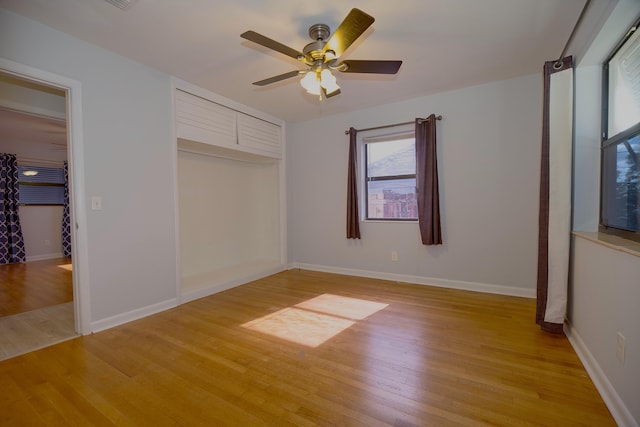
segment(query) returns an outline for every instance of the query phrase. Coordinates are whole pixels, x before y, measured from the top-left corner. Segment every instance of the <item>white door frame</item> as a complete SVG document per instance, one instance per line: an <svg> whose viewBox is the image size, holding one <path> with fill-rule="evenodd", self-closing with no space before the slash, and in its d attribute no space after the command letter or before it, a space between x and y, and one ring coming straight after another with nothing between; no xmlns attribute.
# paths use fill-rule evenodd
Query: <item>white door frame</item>
<svg viewBox="0 0 640 427"><path fill-rule="evenodd" d="M82 128L82 99L80 82L42 70L14 62L4 58L0 57L0 71L25 79L61 89L66 92L67 115L67 139L68 143L67 154L68 158L71 214L71 236L72 240L73 284L75 329L77 333L85 335L91 332L90 293L88 263L88 248L86 226L86 211L84 179L83 133Z"/></svg>

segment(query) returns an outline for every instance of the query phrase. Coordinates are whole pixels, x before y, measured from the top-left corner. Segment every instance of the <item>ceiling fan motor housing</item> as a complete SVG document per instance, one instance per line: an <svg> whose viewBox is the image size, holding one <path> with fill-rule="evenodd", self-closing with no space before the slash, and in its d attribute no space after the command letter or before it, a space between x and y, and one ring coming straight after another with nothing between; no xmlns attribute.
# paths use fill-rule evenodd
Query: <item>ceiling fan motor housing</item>
<svg viewBox="0 0 640 427"><path fill-rule="evenodd" d="M314 40L325 40L329 37L330 33L330 27L325 24L313 24L309 29L308 33L310 38Z"/></svg>
<svg viewBox="0 0 640 427"><path fill-rule="evenodd" d="M330 27L324 24L314 24L309 29L308 34L314 41L308 44L303 48L303 52L306 57L314 62L320 60L324 60L325 54L323 50L326 44L326 40L330 34Z"/></svg>

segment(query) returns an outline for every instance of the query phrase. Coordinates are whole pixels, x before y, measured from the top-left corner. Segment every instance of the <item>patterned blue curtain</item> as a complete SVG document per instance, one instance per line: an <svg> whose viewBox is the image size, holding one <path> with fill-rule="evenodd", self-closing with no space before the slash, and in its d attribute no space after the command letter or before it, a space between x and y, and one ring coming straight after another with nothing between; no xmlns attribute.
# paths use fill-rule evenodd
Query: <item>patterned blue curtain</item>
<svg viewBox="0 0 640 427"><path fill-rule="evenodd" d="M70 217L69 194L68 166L67 160L64 163L64 204L62 222L62 243L63 255L66 257L71 257L71 236Z"/></svg>
<svg viewBox="0 0 640 427"><path fill-rule="evenodd" d="M18 211L19 207L19 197L18 168L16 155L10 154L0 154L0 264L17 263L26 261L26 255Z"/></svg>

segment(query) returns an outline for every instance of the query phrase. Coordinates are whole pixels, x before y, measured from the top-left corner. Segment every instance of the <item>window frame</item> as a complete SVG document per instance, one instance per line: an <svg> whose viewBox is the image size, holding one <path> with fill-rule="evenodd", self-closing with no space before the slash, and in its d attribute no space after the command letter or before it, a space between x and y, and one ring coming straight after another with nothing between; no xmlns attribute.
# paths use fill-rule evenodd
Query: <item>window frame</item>
<svg viewBox="0 0 640 427"><path fill-rule="evenodd" d="M417 179L415 169L413 174L388 175L373 177L369 177L367 145L398 140L413 139L414 149L415 147L415 129L411 127L399 125L396 129L389 132L381 133L369 133L366 135L358 135L359 140L361 167L360 192L363 196L360 203L361 221L379 223L383 222L404 223L414 224L418 222L417 211L415 218L381 218L369 217L369 199L368 183L371 181L388 181L404 179ZM417 198L417 189L415 193Z"/></svg>
<svg viewBox="0 0 640 427"><path fill-rule="evenodd" d="M640 231L634 231L613 226L605 223L604 210L605 181L607 174L608 168L606 168L605 149L617 145L622 142L640 134L640 121L630 127L623 130L617 134L609 137L609 97L610 93L609 78L609 66L610 62L617 53L634 34L636 31L640 31L640 18L634 22L634 23L625 33L611 51L603 63L602 70L602 103L601 126L600 169L600 190L599 223L598 230L603 233L618 236L629 240L640 241Z"/></svg>

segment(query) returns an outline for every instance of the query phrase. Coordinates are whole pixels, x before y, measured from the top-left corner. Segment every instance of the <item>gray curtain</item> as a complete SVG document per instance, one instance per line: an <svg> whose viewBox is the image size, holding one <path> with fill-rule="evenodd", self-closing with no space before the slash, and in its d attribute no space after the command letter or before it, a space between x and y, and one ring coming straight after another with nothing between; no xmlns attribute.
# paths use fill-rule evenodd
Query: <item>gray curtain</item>
<svg viewBox="0 0 640 427"><path fill-rule="evenodd" d="M573 108L573 78L572 57L568 57L559 62L553 61L546 62L544 66L544 85L539 214L538 265L536 322L547 332L562 333L566 314L568 285L571 219L571 191Z"/></svg>
<svg viewBox="0 0 640 427"><path fill-rule="evenodd" d="M26 261L26 255L24 243L18 211L19 207L19 198L18 167L16 155L10 154L0 154L0 264L17 263Z"/></svg>
<svg viewBox="0 0 640 427"><path fill-rule="evenodd" d="M66 160L64 163L64 201L62 223L62 243L63 255L66 257L71 257L71 237L70 216L69 193L68 168L68 164Z"/></svg>
<svg viewBox="0 0 640 427"><path fill-rule="evenodd" d="M346 221L347 235L347 239L361 239L359 224L358 199L357 188L357 144L356 146L357 130L352 127L349 130L349 148L348 171L347 198L347 216Z"/></svg>
<svg viewBox="0 0 640 427"><path fill-rule="evenodd" d="M415 122L416 171L416 181L419 227L423 245L437 245L442 244L442 238L440 216L437 160L436 139L436 117L432 113L426 120L418 118Z"/></svg>

